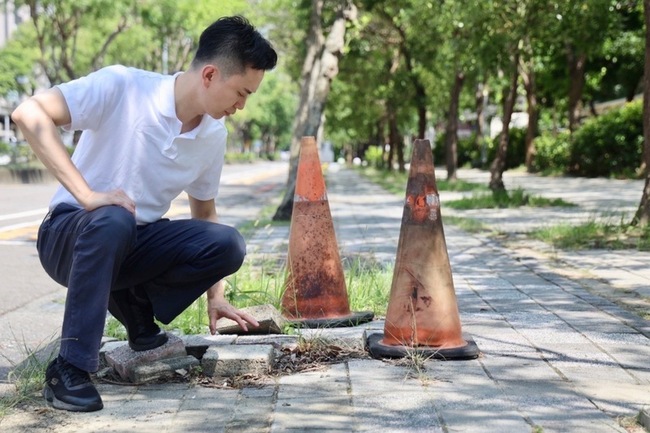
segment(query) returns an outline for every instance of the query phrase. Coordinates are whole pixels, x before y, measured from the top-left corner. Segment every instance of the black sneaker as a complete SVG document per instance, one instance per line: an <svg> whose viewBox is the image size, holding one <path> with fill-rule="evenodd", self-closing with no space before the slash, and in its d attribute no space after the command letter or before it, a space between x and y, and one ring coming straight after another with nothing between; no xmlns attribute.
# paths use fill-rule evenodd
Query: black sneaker
<svg viewBox="0 0 650 433"><path fill-rule="evenodd" d="M132 350L137 351L143 351L153 349L163 345L168 341L168 337L154 321L154 317L153 308L149 300L144 293L140 293L137 289L125 289L111 292L109 300L109 312L119 321L125 326L128 336L128 343Z"/></svg>
<svg viewBox="0 0 650 433"><path fill-rule="evenodd" d="M59 356L48 365L45 376L46 381L43 394L47 402L56 409L81 412L89 412L103 409L103 402L97 390L91 380L89 373L80 369L69 363Z"/></svg>

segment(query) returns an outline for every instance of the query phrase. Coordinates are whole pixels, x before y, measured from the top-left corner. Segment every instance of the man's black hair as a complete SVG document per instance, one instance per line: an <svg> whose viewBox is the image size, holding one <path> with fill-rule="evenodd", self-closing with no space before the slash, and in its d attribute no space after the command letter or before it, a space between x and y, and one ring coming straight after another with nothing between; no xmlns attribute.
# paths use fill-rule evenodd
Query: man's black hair
<svg viewBox="0 0 650 433"><path fill-rule="evenodd" d="M198 49L192 62L192 67L197 67L214 62L221 68L226 76L243 73L247 66L258 70L269 70L275 68L277 61L277 54L271 45L244 17L238 16L220 18L204 30L200 37Z"/></svg>

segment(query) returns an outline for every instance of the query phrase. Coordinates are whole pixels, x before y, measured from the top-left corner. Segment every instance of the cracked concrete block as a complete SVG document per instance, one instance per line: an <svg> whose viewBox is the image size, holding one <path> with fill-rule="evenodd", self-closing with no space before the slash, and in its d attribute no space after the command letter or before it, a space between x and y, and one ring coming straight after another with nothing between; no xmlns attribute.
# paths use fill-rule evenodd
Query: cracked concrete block
<svg viewBox="0 0 650 433"><path fill-rule="evenodd" d="M183 340L187 354L195 357L200 360L203 356L208 348L212 346L221 346L233 344L237 340L237 335L185 335L179 337Z"/></svg>
<svg viewBox="0 0 650 433"><path fill-rule="evenodd" d="M185 356L176 358L162 359L146 364L138 365L130 371L131 375L130 380L135 383L143 383L161 379L172 378L178 375L185 376L192 368L200 366L200 361L193 356Z"/></svg>
<svg viewBox="0 0 650 433"><path fill-rule="evenodd" d="M294 349L297 347L300 340L300 336L296 335L241 335L236 337L235 344L240 345L264 345L269 344L278 350L287 348L290 349Z"/></svg>
<svg viewBox="0 0 650 433"><path fill-rule="evenodd" d="M233 346L215 347L209 347L202 359L202 366L204 374L211 376L231 377L243 374L262 374L268 372L274 363L274 356L275 352L272 345L231 345Z"/></svg>
<svg viewBox="0 0 650 433"><path fill-rule="evenodd" d="M187 355L183 341L177 336L168 333L168 342L157 348L150 350L138 352L134 351L127 345L120 346L109 352L105 352L105 358L108 365L114 369L123 380L130 380L134 375L133 370L140 365L147 364L163 359L183 357Z"/></svg>

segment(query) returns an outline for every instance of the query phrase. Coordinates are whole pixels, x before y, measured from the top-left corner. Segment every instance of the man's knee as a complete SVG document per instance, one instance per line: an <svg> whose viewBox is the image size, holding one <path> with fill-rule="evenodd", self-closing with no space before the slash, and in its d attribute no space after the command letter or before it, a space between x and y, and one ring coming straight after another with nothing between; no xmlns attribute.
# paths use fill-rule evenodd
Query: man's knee
<svg viewBox="0 0 650 433"><path fill-rule="evenodd" d="M229 234L229 243L228 241L229 250L227 255L228 259L227 261L229 269L229 273L231 274L235 272L242 266L246 253L246 244L244 239L242 235L236 229L232 228Z"/></svg>
<svg viewBox="0 0 650 433"><path fill-rule="evenodd" d="M229 275L237 271L241 266L244 260L246 253L246 244L242 235L233 227L222 225L215 226L213 240L219 252L218 262L218 266Z"/></svg>

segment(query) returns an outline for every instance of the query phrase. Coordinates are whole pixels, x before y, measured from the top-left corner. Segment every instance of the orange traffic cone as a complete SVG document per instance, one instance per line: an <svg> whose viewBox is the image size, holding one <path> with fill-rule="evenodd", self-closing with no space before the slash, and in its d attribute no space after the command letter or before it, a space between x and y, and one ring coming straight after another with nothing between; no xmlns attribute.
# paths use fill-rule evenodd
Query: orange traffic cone
<svg viewBox="0 0 650 433"><path fill-rule="evenodd" d="M401 357L414 352L441 359L469 359L478 357L479 351L474 341L463 338L449 260L442 226L439 197L436 184L431 148L428 140L415 140L406 192L406 197L388 308L383 333L369 335L367 343L370 352L373 357Z"/></svg>
<svg viewBox="0 0 650 433"><path fill-rule="evenodd" d="M372 320L375 315L371 312L352 313L349 308L349 304L343 270L340 258L315 139L314 137L302 137L290 230L287 266L288 272L282 303L282 312L289 321L305 327L328 327L351 326Z"/></svg>

